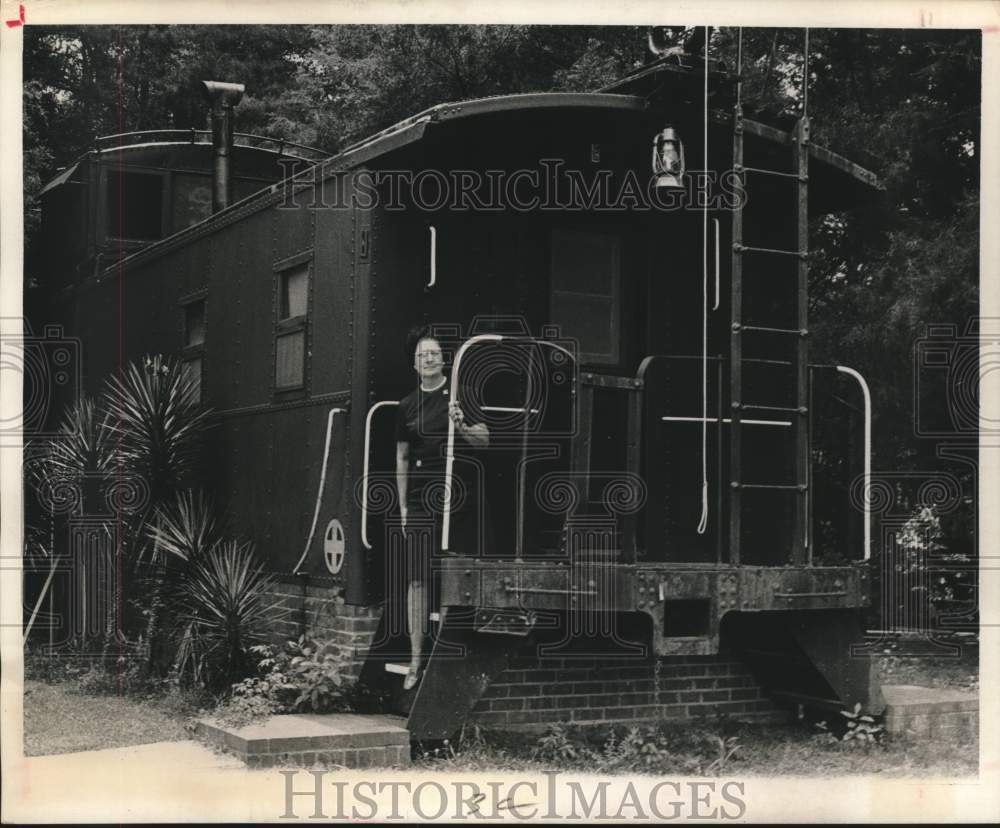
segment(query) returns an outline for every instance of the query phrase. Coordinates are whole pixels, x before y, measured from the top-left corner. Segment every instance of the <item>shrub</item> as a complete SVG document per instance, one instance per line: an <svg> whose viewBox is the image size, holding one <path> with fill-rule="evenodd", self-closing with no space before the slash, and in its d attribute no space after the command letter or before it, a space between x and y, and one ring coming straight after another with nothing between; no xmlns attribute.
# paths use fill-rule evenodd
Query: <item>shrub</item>
<svg viewBox="0 0 1000 828"><path fill-rule="evenodd" d="M345 679L345 660L333 642L313 641L301 636L297 640L286 642L283 648L277 651L270 645L255 645L251 651L259 657L258 666L260 674L243 680L233 685L231 695L217 707L216 716L225 722L239 726L260 718L279 713L344 711L350 709L352 701L352 691Z"/></svg>
<svg viewBox="0 0 1000 828"><path fill-rule="evenodd" d="M861 744L869 746L875 743L881 743L885 730L880 718L864 712L859 701L852 710L845 709L840 711L841 720L836 720L832 728L825 720L815 723L821 741Z"/></svg>
<svg viewBox="0 0 1000 828"><path fill-rule="evenodd" d="M190 674L196 683L209 687L222 687L253 671L251 648L261 640L269 614L265 600L274 580L256 560L252 544L226 541L189 560L177 589L179 640L175 668L180 675Z"/></svg>

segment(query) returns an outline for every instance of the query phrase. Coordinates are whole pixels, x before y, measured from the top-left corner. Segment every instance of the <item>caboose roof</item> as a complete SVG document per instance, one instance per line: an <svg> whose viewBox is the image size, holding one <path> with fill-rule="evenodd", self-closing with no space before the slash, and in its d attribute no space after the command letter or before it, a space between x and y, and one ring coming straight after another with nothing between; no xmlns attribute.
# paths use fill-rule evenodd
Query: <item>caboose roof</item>
<svg viewBox="0 0 1000 828"><path fill-rule="evenodd" d="M530 110L595 110L649 113L652 106L646 97L609 93L580 93L560 92L504 95L461 102L440 104L425 110L346 148L323 164L327 169L348 169L371 161L396 149L422 139L429 125L458 121L506 112ZM854 179L867 187L881 189L883 185L875 173L826 148L811 143L810 154L812 159ZM746 134L780 145L792 145L792 133L757 121L744 119L743 123ZM731 127L733 115L726 111L711 108L708 115L711 123Z"/></svg>
<svg viewBox="0 0 1000 828"><path fill-rule="evenodd" d="M40 196L74 179L78 172L81 164L88 160L108 158L115 164L144 164L153 159L159 163L176 164L180 161L189 162L200 155L210 158L212 142L210 130L151 130L103 136L96 139L93 148L79 157L43 187ZM234 133L234 154L248 158L250 153L272 158L288 156L315 163L329 157L329 153L319 149L270 137L241 133Z"/></svg>
<svg viewBox="0 0 1000 828"><path fill-rule="evenodd" d="M323 178L366 165L378 165L379 160L400 149L417 144L436 131L448 127L460 133L465 128L502 114L545 115L571 112L616 115L644 120L656 119L657 111L646 97L603 92L556 92L503 95L433 106L349 146L317 165ZM826 148L810 143L810 157L817 163L810 167L811 189L810 205L821 213L850 208L884 187L875 173ZM155 255L159 250L210 231L213 226L229 223L248 213L281 199L287 182L278 182L171 236L148 246L126 258L123 263L130 265ZM792 133L749 119L743 119L746 138L776 148L792 145ZM732 128L733 113L718 109L709 109L709 122L717 126ZM303 185L317 182L316 167L298 174Z"/></svg>

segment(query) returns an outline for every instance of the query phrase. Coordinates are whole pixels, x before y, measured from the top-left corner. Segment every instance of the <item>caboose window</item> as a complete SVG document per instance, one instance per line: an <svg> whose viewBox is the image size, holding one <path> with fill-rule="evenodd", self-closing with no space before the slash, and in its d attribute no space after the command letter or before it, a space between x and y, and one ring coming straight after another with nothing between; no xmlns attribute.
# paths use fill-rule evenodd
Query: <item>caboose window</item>
<svg viewBox="0 0 1000 828"><path fill-rule="evenodd" d="M308 265L304 265L282 272L281 277L281 311L279 316L282 320L305 316L306 312L308 287Z"/></svg>
<svg viewBox="0 0 1000 828"><path fill-rule="evenodd" d="M275 338L275 388L279 391L302 389L305 384L306 342L310 266L308 259L280 269L277 274L277 315Z"/></svg>
<svg viewBox="0 0 1000 828"><path fill-rule="evenodd" d="M117 172L109 169L106 180L106 235L110 238L139 241L150 241L163 237L163 208L164 176L159 174L132 172Z"/></svg>
<svg viewBox="0 0 1000 828"><path fill-rule="evenodd" d="M182 371L185 378L193 383L195 400L200 403L202 399L204 352L206 337L206 302L204 298L190 298L182 302L184 330L183 334Z"/></svg>
<svg viewBox="0 0 1000 828"><path fill-rule="evenodd" d="M575 338L579 345L581 361L589 363L614 364L619 361L619 341L621 305L619 295L620 269L620 238L614 235L572 230L554 230L551 242L551 271L550 320L561 327L562 335Z"/></svg>
<svg viewBox="0 0 1000 828"><path fill-rule="evenodd" d="M185 346L192 346L203 345L205 340L205 305L204 300L190 302L185 307Z"/></svg>

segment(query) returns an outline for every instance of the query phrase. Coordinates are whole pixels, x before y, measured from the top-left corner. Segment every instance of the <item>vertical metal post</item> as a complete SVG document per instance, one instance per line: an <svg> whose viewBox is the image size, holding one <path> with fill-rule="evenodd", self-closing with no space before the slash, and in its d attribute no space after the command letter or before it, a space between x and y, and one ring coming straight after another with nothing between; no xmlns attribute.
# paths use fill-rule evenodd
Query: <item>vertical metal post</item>
<svg viewBox="0 0 1000 828"><path fill-rule="evenodd" d="M591 460L591 439L594 397L594 387L589 381L589 375L581 375L577 388L576 402L578 407L577 430L572 439L571 450L571 480L577 495L577 507L582 511L589 497L589 480ZM567 521L572 516L568 512Z"/></svg>
<svg viewBox="0 0 1000 828"><path fill-rule="evenodd" d="M809 549L809 477L810 455L809 410L808 286L809 269L808 258L808 177L809 121L804 113L798 120L795 130L793 148L798 177L797 220L797 326L799 330L796 349L796 405L798 412L795 421L795 479L797 487L792 553L794 564L801 565L805 563Z"/></svg>
<svg viewBox="0 0 1000 828"><path fill-rule="evenodd" d="M741 199L745 197L742 193L732 213L731 317L730 356L730 394L731 416L730 441L730 506L729 529L730 563L739 565L740 561L741 527L741 417L742 385L742 276L743 204ZM734 111L733 161L734 169L738 169L744 191L746 186L746 177L743 171L743 121L741 104L738 99Z"/></svg>
<svg viewBox="0 0 1000 828"><path fill-rule="evenodd" d="M532 394L532 370L534 359L534 345L529 348L528 364L526 374L525 397L523 406L524 410L522 425L521 453L518 467L517 488L517 505L515 551L515 561L521 561L524 555L525 535L526 466L528 446L528 431L530 423Z"/></svg>
<svg viewBox="0 0 1000 828"><path fill-rule="evenodd" d="M717 462L716 479L716 562L721 564L723 559L724 534L723 529L723 508L724 504L723 485L723 424L725 415L723 409L723 358L720 353L717 357L716 383L717 387L716 421L716 458Z"/></svg>
<svg viewBox="0 0 1000 828"><path fill-rule="evenodd" d="M640 453L643 392L641 382L637 379L628 394L627 402L628 408L627 443L627 471L631 474L638 476L640 472L641 451ZM627 563L635 562L638 557L637 514L633 511L624 515L623 560Z"/></svg>

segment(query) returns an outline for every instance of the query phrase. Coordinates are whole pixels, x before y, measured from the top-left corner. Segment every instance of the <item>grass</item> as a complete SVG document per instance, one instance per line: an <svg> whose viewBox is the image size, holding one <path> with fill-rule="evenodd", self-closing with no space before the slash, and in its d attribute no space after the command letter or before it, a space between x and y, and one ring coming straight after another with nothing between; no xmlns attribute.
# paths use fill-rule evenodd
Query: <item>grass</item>
<svg viewBox="0 0 1000 828"><path fill-rule="evenodd" d="M67 683L52 684L26 679L24 685L24 734L25 756L35 756L122 747L162 741L172 741L191 738L184 727L185 715L172 712L166 704L152 699L136 699L111 695L85 695L75 691Z"/></svg>
<svg viewBox="0 0 1000 828"><path fill-rule="evenodd" d="M907 741L887 738L878 743L841 742L805 721L778 724L742 723L721 718L690 723L664 722L634 729L624 725L586 729L557 726L542 736L488 731L469 726L453 743L436 744L415 758L416 768L468 772L502 770L573 770L604 774L820 776L857 775L889 777L975 775L978 771L978 745L940 741ZM198 713L203 698L171 691L150 692L130 684L120 696L104 674L59 663L54 671L49 663L38 662L25 681L25 751L28 756L102 749L189 738L184 721ZM886 645L876 661L882 683L915 684L978 691L978 648L974 642L963 643L958 656L950 657L919 642L897 641Z"/></svg>
<svg viewBox="0 0 1000 828"><path fill-rule="evenodd" d="M976 692L979 688L979 654L978 641L973 637L956 637L948 638L947 647L920 639L900 638L884 645L876 658L880 681L884 684L911 684Z"/></svg>
<svg viewBox="0 0 1000 828"><path fill-rule="evenodd" d="M883 777L937 776L958 777L978 774L978 746L941 742L916 742L887 739L880 743L841 742L820 733L804 723L772 724L721 722L711 726L665 722L655 726L635 728L629 745L629 727L617 725L615 739L608 741L612 728L590 728L588 732L557 726L541 737L472 730L453 745L447 744L416 758L415 766L428 769L472 772L504 770L575 770L588 773L714 776L814 776L877 775ZM555 750L542 747L555 743Z"/></svg>
<svg viewBox="0 0 1000 828"><path fill-rule="evenodd" d="M427 769L477 771L561 768L586 772L715 775L810 776L877 775L881 777L939 776L956 777L978 774L978 741L967 745L948 741L885 739L877 743L841 742L806 721L779 724L743 723L721 719L714 722L679 723L665 722L632 731L626 726L594 728L585 731L567 726L552 728L542 737L469 729L454 743L434 746L416 760L416 765ZM875 661L883 684L913 684L978 692L978 646L975 640L963 640L957 655L918 640L897 640L885 645Z"/></svg>

